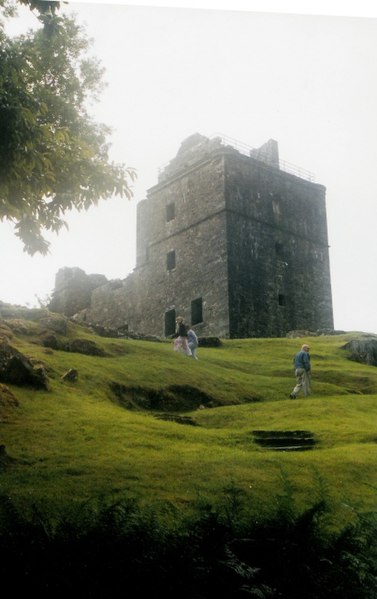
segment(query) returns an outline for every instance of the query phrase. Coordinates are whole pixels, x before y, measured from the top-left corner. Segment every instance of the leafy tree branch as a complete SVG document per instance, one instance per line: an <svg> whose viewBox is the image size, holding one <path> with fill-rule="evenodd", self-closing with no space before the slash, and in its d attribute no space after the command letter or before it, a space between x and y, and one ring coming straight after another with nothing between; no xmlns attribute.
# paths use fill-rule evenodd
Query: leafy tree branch
<svg viewBox="0 0 377 599"><path fill-rule="evenodd" d="M82 27L72 18L57 14L58 3L20 0L39 11L40 28L15 38L8 37L0 26L0 220L7 219L14 222L16 234L23 242L25 251L32 255L37 252L48 253L49 243L44 237L45 231L57 232L66 225L63 216L74 208L78 210L86 209L114 195L130 199L133 195L131 185L136 176L135 169L110 162L108 138L111 132L109 128L92 120L87 109L88 101L97 99L103 87L104 70L97 59L87 56L90 44ZM5 17L12 13L13 3L0 0L0 14ZM41 11L40 5L54 5L53 9Z"/></svg>

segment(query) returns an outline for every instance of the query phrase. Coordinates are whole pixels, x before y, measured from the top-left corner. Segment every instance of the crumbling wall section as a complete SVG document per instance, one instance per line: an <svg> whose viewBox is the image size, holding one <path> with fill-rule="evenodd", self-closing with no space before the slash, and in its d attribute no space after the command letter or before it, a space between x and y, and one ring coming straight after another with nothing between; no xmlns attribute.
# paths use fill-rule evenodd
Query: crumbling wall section
<svg viewBox="0 0 377 599"><path fill-rule="evenodd" d="M87 274L82 269L75 267L66 267L59 270L55 278L55 287L48 308L53 312L63 313L67 316L72 316L77 313L90 306L92 291L98 287L105 284L108 280L103 274Z"/></svg>

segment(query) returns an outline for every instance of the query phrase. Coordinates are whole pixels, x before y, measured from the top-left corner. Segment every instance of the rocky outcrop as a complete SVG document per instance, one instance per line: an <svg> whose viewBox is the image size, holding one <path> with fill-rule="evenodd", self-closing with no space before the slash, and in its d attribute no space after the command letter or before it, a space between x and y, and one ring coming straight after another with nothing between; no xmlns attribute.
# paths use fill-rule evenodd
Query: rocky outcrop
<svg viewBox="0 0 377 599"><path fill-rule="evenodd" d="M6 342L13 338L13 333L11 329L4 321L0 321L0 342Z"/></svg>
<svg viewBox="0 0 377 599"><path fill-rule="evenodd" d="M67 335L68 321L67 317L54 315L55 316L51 316L44 318L40 318L40 325L43 331L52 331L58 334L63 335Z"/></svg>
<svg viewBox="0 0 377 599"><path fill-rule="evenodd" d="M349 359L357 362L366 364L374 366L377 366L377 336L371 335L369 336L361 337L350 341L341 347L345 350L349 353Z"/></svg>
<svg viewBox="0 0 377 599"><path fill-rule="evenodd" d="M104 356L105 354L104 350L98 346L94 341L86 339L82 339L76 338L68 343L65 347L65 351L83 354L93 356Z"/></svg>
<svg viewBox="0 0 377 599"><path fill-rule="evenodd" d="M78 378L78 371L75 369L71 368L62 375L61 378L64 381L72 382L76 382Z"/></svg>
<svg viewBox="0 0 377 599"><path fill-rule="evenodd" d="M25 357L24 355L7 343L0 343L0 381L6 383L23 386L30 386L39 389L48 389L48 380L43 366L39 364L33 365L32 361Z"/></svg>

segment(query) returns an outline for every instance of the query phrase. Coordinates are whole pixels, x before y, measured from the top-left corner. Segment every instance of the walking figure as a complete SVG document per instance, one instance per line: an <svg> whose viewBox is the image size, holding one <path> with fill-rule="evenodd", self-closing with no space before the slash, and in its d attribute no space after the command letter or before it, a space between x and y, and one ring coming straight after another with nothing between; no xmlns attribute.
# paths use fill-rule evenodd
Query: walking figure
<svg viewBox="0 0 377 599"><path fill-rule="evenodd" d="M176 326L177 324L176 332L173 336L174 342L174 350L185 354L191 357L191 351L188 344L188 337L187 328L184 322L183 317L179 316L176 319Z"/></svg>
<svg viewBox="0 0 377 599"><path fill-rule="evenodd" d="M199 344L198 338L194 330L190 326L187 332L188 338L188 345L191 351L191 357L197 360L198 360L196 353L197 348Z"/></svg>
<svg viewBox="0 0 377 599"><path fill-rule="evenodd" d="M296 384L291 393L289 397L292 399L296 399L297 395L302 391L306 398L310 393L311 367L310 356L309 352L310 348L308 344L303 344L300 351L296 353L293 360L294 364L294 369L296 380Z"/></svg>

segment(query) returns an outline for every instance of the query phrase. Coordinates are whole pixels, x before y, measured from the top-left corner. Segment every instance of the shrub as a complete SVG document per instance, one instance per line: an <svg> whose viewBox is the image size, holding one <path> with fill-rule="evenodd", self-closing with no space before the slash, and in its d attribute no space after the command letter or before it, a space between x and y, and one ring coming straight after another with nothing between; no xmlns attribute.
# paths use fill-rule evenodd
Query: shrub
<svg viewBox="0 0 377 599"><path fill-rule="evenodd" d="M0 498L0 573L3 585L11 584L15 592L26 591L39 596L60 597L73 593L86 597L102 597L128 593L134 588L138 596L170 597L210 599L225 596L230 599L249 596L264 599L373 599L376 586L376 517L360 518L358 524L337 532L325 533L321 527L321 519L328 511L323 501L295 516L289 509L280 510L272 517L258 521L249 512L241 492L234 489L229 491L223 504L198 506L194 515L184 521L175 511L175 524L167 525L164 510L142 509L135 503L127 500L113 504L82 504L56 520L43 520L36 508L28 518L5 497Z"/></svg>

